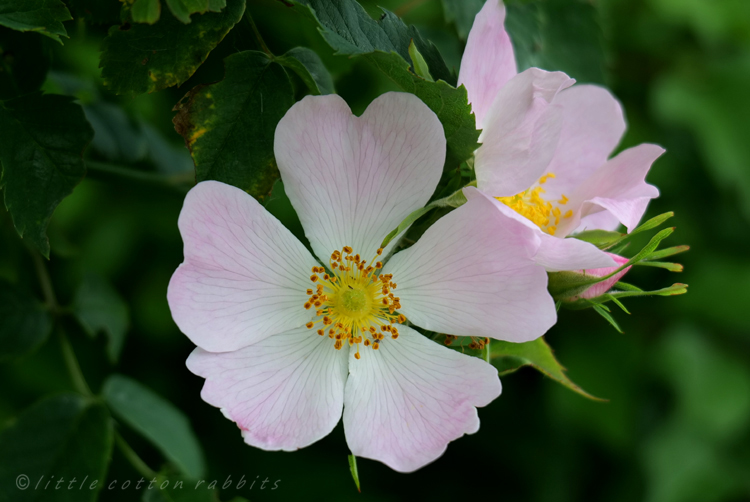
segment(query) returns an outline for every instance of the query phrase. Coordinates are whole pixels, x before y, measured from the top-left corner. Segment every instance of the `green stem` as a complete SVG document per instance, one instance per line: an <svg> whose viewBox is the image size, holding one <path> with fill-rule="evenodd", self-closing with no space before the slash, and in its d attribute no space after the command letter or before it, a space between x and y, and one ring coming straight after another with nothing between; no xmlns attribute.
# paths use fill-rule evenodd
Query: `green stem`
<svg viewBox="0 0 750 502"><path fill-rule="evenodd" d="M86 161L87 172L87 176L92 179L97 179L105 181L117 180L118 181L125 180L177 189L183 191L189 189L195 182L195 176L192 171L184 173L174 174L164 174L142 171L117 165L95 161Z"/></svg>
<svg viewBox="0 0 750 502"><path fill-rule="evenodd" d="M71 344L63 332L59 329L59 336L63 357L71 380L76 390L82 394L88 396L94 396L86 381Z"/></svg>
<svg viewBox="0 0 750 502"><path fill-rule="evenodd" d="M48 308L53 312L57 312L59 308L57 301L48 271L40 253L30 249L31 254L44 298Z"/></svg>
<svg viewBox="0 0 750 502"><path fill-rule="evenodd" d="M246 9L243 17L251 28L254 34L257 41L261 48L269 57L273 58L274 56L268 47L265 43L252 17Z"/></svg>
<svg viewBox="0 0 750 502"><path fill-rule="evenodd" d="M115 431L115 440L122 453L135 469L137 471L146 478L151 479L156 478L156 473L145 463L119 433L120 432Z"/></svg>

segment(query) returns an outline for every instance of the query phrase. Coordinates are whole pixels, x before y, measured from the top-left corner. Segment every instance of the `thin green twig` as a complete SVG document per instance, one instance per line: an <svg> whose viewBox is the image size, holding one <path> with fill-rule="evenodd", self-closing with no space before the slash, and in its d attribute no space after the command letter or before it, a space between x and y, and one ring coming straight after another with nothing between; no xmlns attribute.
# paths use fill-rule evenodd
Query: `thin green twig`
<svg viewBox="0 0 750 502"><path fill-rule="evenodd" d="M248 23L252 30L258 43L263 51L270 57L273 58L274 56L266 44L261 35L252 17L246 9L243 17L247 23Z"/></svg>
<svg viewBox="0 0 750 502"><path fill-rule="evenodd" d="M195 184L195 174L191 171L183 173L173 174L164 174L142 171L109 163L94 161L86 161L87 173L87 177L106 181L117 180L126 180L171 188L182 191L186 191Z"/></svg>
<svg viewBox="0 0 750 502"><path fill-rule="evenodd" d="M138 455L121 435L119 432L115 431L115 440L122 453L135 469L144 477L150 479L154 478L156 474Z"/></svg>
<svg viewBox="0 0 750 502"><path fill-rule="evenodd" d="M35 268L46 304L49 310L55 313L59 311L59 307L49 274L45 263L41 254L35 250L29 248Z"/></svg>
<svg viewBox="0 0 750 502"><path fill-rule="evenodd" d="M60 328L58 330L60 343L63 357L71 380L76 390L82 394L88 396L94 396L86 381L74 351L67 337Z"/></svg>

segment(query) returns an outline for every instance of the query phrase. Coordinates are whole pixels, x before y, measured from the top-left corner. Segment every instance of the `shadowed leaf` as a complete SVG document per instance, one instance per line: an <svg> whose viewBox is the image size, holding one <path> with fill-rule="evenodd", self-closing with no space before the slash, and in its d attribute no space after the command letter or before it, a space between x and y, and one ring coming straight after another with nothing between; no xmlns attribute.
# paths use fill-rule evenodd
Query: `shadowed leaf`
<svg viewBox="0 0 750 502"><path fill-rule="evenodd" d="M217 180L240 188L257 197L267 196L279 175L273 153L273 138L277 124L294 102L292 86L283 68L263 53L254 51L245 51L225 58L225 79L217 83L205 86L199 86L190 91L175 108L178 112L173 121L176 129L184 138L194 161L198 181Z"/></svg>
<svg viewBox="0 0 750 502"><path fill-rule="evenodd" d="M112 422L106 408L100 401L74 394L64 394L46 398L37 403L20 415L15 423L0 433L0 450L3 460L0 464L0 500L17 502L48 501L93 502L103 486L107 467L111 457L113 439ZM78 483L83 483L83 489L54 491L53 486L47 492L43 489L46 485L35 488L35 484L42 480L55 482L60 479L66 480L65 489L74 477ZM21 474L27 476L27 489L20 490L17 483Z"/></svg>
<svg viewBox="0 0 750 502"><path fill-rule="evenodd" d="M0 25L6 26L17 31L35 31L43 34L61 43L60 36L68 37L66 30L62 23L73 19L64 3L60 0L0 0Z"/></svg>
<svg viewBox="0 0 750 502"><path fill-rule="evenodd" d="M205 60L211 52L242 17L245 7L245 0L228 0L226 8L218 13L211 12L194 16L190 24L184 24L172 16L162 15L158 23L151 25L138 23L112 27L103 42L100 64L104 85L117 94L134 95L153 92L185 82Z"/></svg>
<svg viewBox="0 0 750 502"><path fill-rule="evenodd" d="M49 243L46 232L52 213L63 198L69 195L86 173L81 155L93 136L93 130L84 117L82 109L70 97L32 93L0 103L0 162L2 166L0 186L3 190L5 204L12 217L16 229L21 236L26 236L45 256L49 258Z"/></svg>

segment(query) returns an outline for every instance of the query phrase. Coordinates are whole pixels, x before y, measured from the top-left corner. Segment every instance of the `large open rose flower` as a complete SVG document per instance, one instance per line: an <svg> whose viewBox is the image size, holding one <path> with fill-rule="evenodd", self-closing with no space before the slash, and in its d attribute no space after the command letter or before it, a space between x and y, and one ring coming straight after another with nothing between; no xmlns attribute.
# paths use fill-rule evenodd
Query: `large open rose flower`
<svg viewBox="0 0 750 502"><path fill-rule="evenodd" d="M610 256L588 243L565 237L578 230L589 229L613 230L621 223L631 230L638 224L651 198L658 196L658 190L644 181L651 164L665 151L660 146L644 144L626 150L611 159L609 157L621 139L626 127L621 106L608 90L594 85L573 85L575 81L562 72L547 72L534 67L518 74L511 41L504 27L505 8L500 0L488 0L474 22L461 63L459 82L465 85L481 134L482 146L476 151L475 166L479 190L493 198L501 211L536 229L542 242L536 260L550 271L608 267L616 264Z"/></svg>
<svg viewBox="0 0 750 502"><path fill-rule="evenodd" d="M497 397L502 389L495 369L484 361L453 351L423 336L404 322L440 333L495 338L519 342L538 338L556 321L555 305L546 290L546 271L532 260L539 244L531 229L500 214L489 200L478 196L436 222L413 246L387 260L392 248L378 249L383 238L408 215L428 202L440 179L445 156L445 139L439 119L413 94L388 93L374 100L361 117L355 117L340 96L307 97L292 107L275 130L275 153L286 191L301 221L317 259L281 223L245 192L218 182L200 182L187 196L179 220L185 259L169 282L168 301L176 324L198 347L187 360L188 369L206 379L201 396L238 425L247 444L270 450L296 450L329 434L342 416L348 445L355 455L380 460L398 471L412 471L439 457L450 441L479 429L477 410Z"/></svg>

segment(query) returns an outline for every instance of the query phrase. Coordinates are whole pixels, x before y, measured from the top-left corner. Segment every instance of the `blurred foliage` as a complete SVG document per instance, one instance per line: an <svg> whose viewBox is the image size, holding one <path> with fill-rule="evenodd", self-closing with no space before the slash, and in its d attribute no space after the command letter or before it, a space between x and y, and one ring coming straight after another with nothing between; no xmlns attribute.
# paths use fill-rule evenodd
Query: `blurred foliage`
<svg viewBox="0 0 750 502"><path fill-rule="evenodd" d="M224 58L249 50L294 55L297 47L310 48L321 60L298 59L310 75L292 61L283 62L295 97L335 89L358 114L379 94L412 84L457 95L451 85L413 80L408 32L392 54L341 49L290 1L248 0L246 7L266 45L260 44L250 23L229 19L207 40L198 40L203 20L225 15L217 0L126 1L124 19L117 0L32 0L55 8L52 18L7 18L10 0L0 0L0 145L7 153L27 139L15 129L14 110L33 103L14 101L24 89L74 97L95 133L84 155L87 177L72 190L85 171L74 161L65 160L72 196L58 191L22 226L31 229L21 241L14 228L13 205L25 207L24 192L17 193L9 211L0 207L0 455L0 501L23 500L15 485L18 473L34 476L87 472L104 483L120 480L116 490L103 485L73 501L97 494L102 501L136 501L135 481L148 474L173 483L198 472L205 457L207 487L189 500L224 500L237 496L255 500L351 500L355 495L341 426L319 443L294 453L266 452L245 446L235 425L199 398L203 380L188 373L183 363L193 347L172 322L165 295L169 278L183 257L176 222L185 192L194 180L193 161L173 125L174 107L190 90L218 88L225 75ZM527 367L503 377L503 396L481 411L481 432L451 444L442 459L406 477L378 463L357 459L362 500L450 500L483 495L501 499L558 502L586 500L676 502L750 500L750 318L746 314L750 233L750 4L745 0L596 0L592 1L512 0L507 21L522 63L567 71L577 80L607 84L624 104L630 128L621 149L647 140L668 149L648 178L663 194L651 204L647 218L673 210L682 240L691 246L680 281L691 284L691 293L674 299L632 299L628 305L633 316L619 315L620 335L592 311L561 311L559 324L545 337L569 371L559 374L608 402L589 401ZM443 0L361 0L364 10L376 21L387 8L421 35L414 43L436 81L457 71L471 17L482 2ZM174 29L183 33L177 53L189 45L191 70L174 74L170 60L135 53L153 49L148 38ZM266 202L268 209L299 236L299 223L278 180ZM630 271L627 280L655 290L672 279L665 270L642 267ZM65 111L75 103L57 96L48 111L62 130L81 116ZM73 128L59 155L79 154L88 141ZM177 420L167 444L152 440L164 416ZM130 72L102 73L99 62L123 57ZM184 495L150 490L144 500L188 500ZM14 182L14 163L0 152L5 184ZM127 405L130 395L142 393L153 404L145 409ZM438 50L446 69L435 73L428 41ZM36 172L58 172L49 157L39 159ZM15 177L16 186L35 194L34 179ZM41 454L33 466L19 460L31 449ZM51 261L43 261L33 247L43 250L48 235ZM114 311L104 319L91 318L90 305L98 312ZM45 232L45 219L62 199ZM226 10L244 2L227 0ZM109 404L94 396L104 391ZM156 82L147 74L161 70Z"/></svg>

